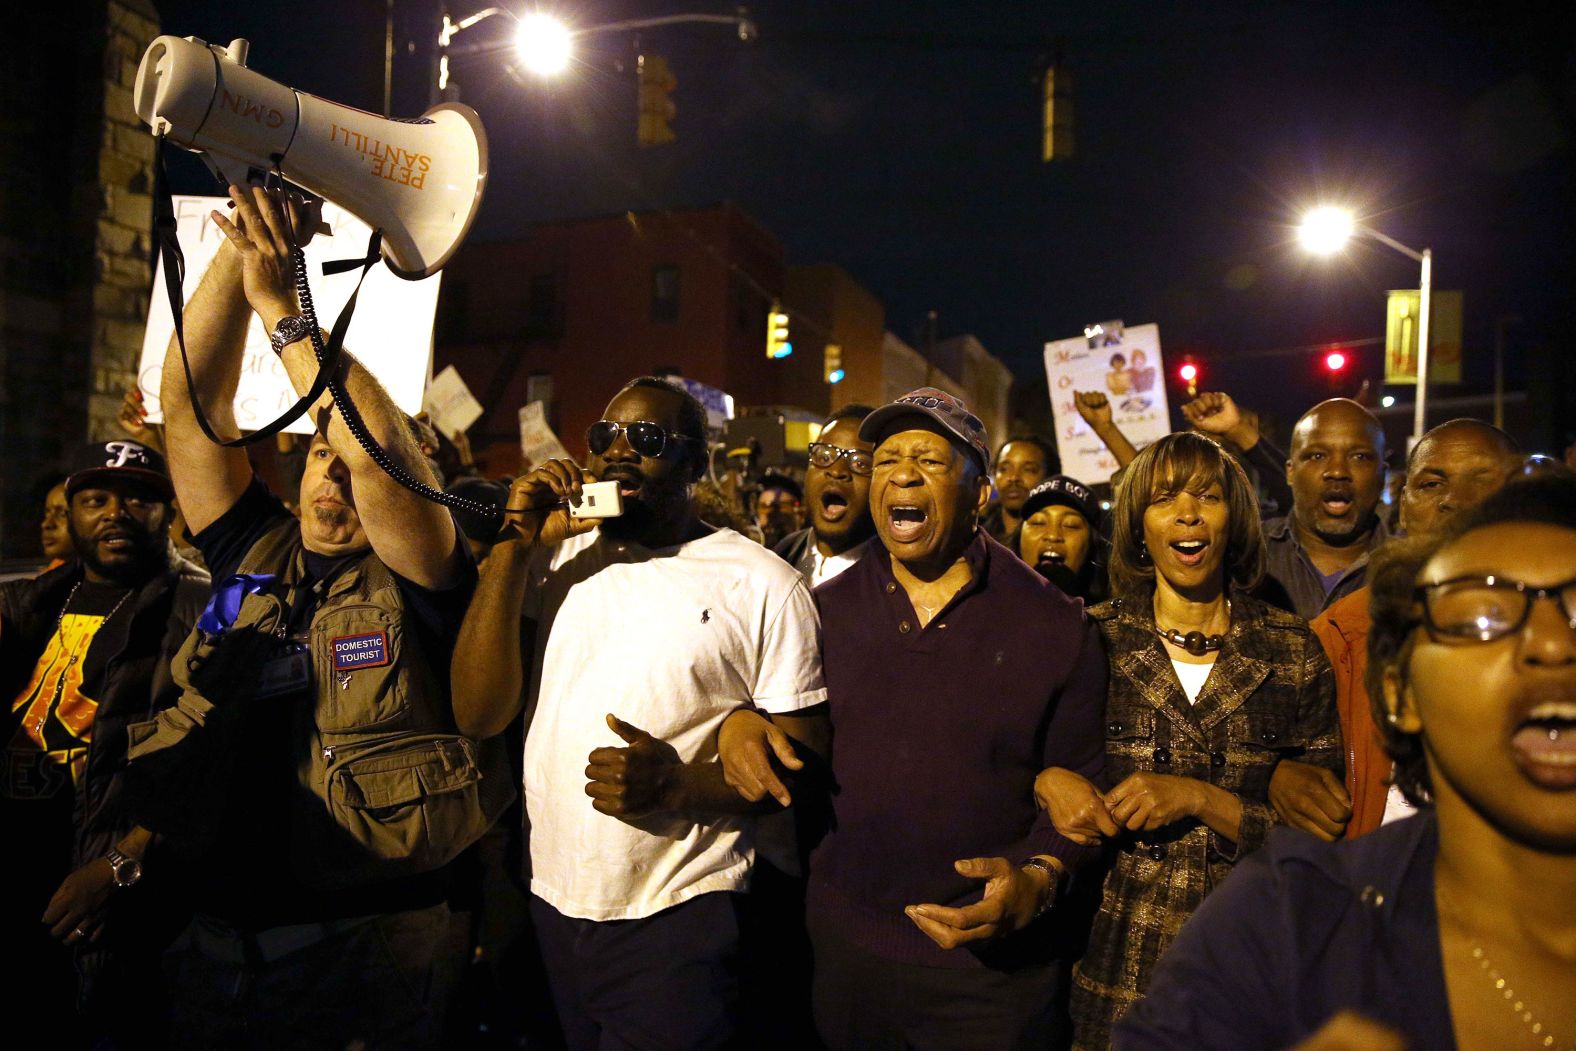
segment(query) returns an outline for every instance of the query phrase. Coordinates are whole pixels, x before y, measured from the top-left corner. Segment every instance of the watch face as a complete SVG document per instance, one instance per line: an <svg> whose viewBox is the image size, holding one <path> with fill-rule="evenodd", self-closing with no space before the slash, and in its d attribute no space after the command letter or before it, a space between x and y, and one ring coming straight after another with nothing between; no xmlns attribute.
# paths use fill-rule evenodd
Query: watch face
<svg viewBox="0 0 1576 1051"><path fill-rule="evenodd" d="M282 346L298 341L307 333L307 327L304 318L292 315L282 318L277 324L273 334L273 340L277 345Z"/></svg>
<svg viewBox="0 0 1576 1051"><path fill-rule="evenodd" d="M134 885L142 875L140 862L134 859L126 858L113 868L114 879L117 885L122 887Z"/></svg>

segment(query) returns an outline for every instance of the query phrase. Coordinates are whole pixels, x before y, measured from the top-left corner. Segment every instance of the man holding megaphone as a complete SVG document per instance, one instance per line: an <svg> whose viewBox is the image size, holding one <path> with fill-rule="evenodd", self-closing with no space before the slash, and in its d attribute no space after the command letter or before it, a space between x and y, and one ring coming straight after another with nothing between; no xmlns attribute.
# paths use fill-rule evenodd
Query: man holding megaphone
<svg viewBox="0 0 1576 1051"><path fill-rule="evenodd" d="M216 433L235 435L233 408L251 312L260 316L295 388L310 392L319 367L293 282L293 232L307 229L306 216L278 190L230 187L232 216L211 215L227 240L191 301L184 320L192 385L175 350L166 357L162 388L172 478L196 544L212 571L216 596L172 666L183 695L177 705L131 730L131 760L145 821L193 866L197 919L172 951L176 1033L197 1046L427 1046L434 1042L433 962L448 922L443 868L495 820L513 792L499 741L475 742L456 733L448 688L451 648L475 584L475 565L449 511L397 483L350 434L326 391L307 410L316 427L299 493L299 522L253 475L244 451L205 438L191 400L199 397ZM436 483L398 408L369 372L344 352L335 377L388 457L414 479Z"/></svg>

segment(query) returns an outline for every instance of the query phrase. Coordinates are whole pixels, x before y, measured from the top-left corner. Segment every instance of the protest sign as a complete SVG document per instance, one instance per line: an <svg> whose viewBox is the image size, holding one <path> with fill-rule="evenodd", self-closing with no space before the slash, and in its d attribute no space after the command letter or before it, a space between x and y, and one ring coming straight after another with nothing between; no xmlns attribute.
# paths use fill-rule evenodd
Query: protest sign
<svg viewBox="0 0 1576 1051"><path fill-rule="evenodd" d="M1107 482L1117 466L1114 457L1079 415L1073 398L1076 391L1099 391L1105 393L1112 408L1113 422L1138 449L1169 433L1170 424L1158 324L1131 327L1109 324L1091 327L1088 335L1046 343L1044 357L1062 472L1090 485Z"/></svg>
<svg viewBox="0 0 1576 1051"><path fill-rule="evenodd" d="M525 458L527 469L540 465L549 459L570 459L569 454L547 422L543 402L533 401L521 407L518 412L522 453Z"/></svg>
<svg viewBox="0 0 1576 1051"><path fill-rule="evenodd" d="M468 430L483 413L483 408L465 383L455 366L449 365L436 376L428 387L423 400L423 409L427 412L435 427L446 437Z"/></svg>
<svg viewBox="0 0 1576 1051"><path fill-rule="evenodd" d="M367 274L344 345L379 381L402 410L412 414L419 411L430 365L433 322L439 286L439 274L416 282L404 281L380 263ZM323 203L323 220L331 232L319 232L305 248L310 286L320 325L327 332L354 288L360 271L322 276L321 263L363 256L371 230L360 220L333 203ZM234 408L237 424L244 431L262 428L299 398L259 319L253 315L247 332L244 357ZM226 238L208 214L215 209L226 215L227 197L177 195L174 204L179 240L185 260L184 298L188 302ZM174 330L161 259L156 274L137 378L151 424L163 422L159 394L164 357ZM314 427L305 415L287 428L293 433L310 434Z"/></svg>

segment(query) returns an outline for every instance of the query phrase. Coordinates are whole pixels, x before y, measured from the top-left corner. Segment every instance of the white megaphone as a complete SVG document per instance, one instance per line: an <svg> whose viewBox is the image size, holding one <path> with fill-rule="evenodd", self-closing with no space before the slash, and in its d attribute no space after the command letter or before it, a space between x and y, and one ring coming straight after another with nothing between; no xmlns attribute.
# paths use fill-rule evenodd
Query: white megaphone
<svg viewBox="0 0 1576 1051"><path fill-rule="evenodd" d="M135 111L158 135L203 156L222 178L240 186L276 169L289 182L342 206L382 234L384 262L401 278L420 279L439 271L462 242L479 207L487 177L486 135L475 112L460 104L441 104L414 120L393 120L296 91L246 68L248 41L234 40L227 49L198 39L165 35L155 39L144 54L134 86Z"/></svg>

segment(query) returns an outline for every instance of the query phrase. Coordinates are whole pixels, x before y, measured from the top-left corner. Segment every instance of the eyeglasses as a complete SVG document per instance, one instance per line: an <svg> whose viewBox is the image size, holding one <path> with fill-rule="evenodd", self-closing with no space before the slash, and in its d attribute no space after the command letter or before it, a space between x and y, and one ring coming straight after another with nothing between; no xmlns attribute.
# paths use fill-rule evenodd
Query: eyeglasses
<svg viewBox="0 0 1576 1051"><path fill-rule="evenodd" d="M1492 641L1520 631L1525 624L1535 601L1546 598L1556 602L1572 626L1576 629L1576 578L1549 587L1535 588L1520 582L1492 576L1456 578L1418 587L1416 593L1423 603L1424 622L1435 642Z"/></svg>
<svg viewBox="0 0 1576 1051"><path fill-rule="evenodd" d="M623 424L615 421L601 420L591 425L587 432L588 447L593 454L602 455L612 446L621 433L626 436L629 446L637 455L650 458L660 457L667 448L670 441L678 443L699 443L701 439L686 435L673 433L655 422L640 421Z"/></svg>
<svg viewBox="0 0 1576 1051"><path fill-rule="evenodd" d="M849 449L826 443L811 443L808 448L810 464L816 468L825 469L829 468L841 458L847 457L848 466L852 473L863 476L871 475L873 468L873 458L870 452Z"/></svg>

